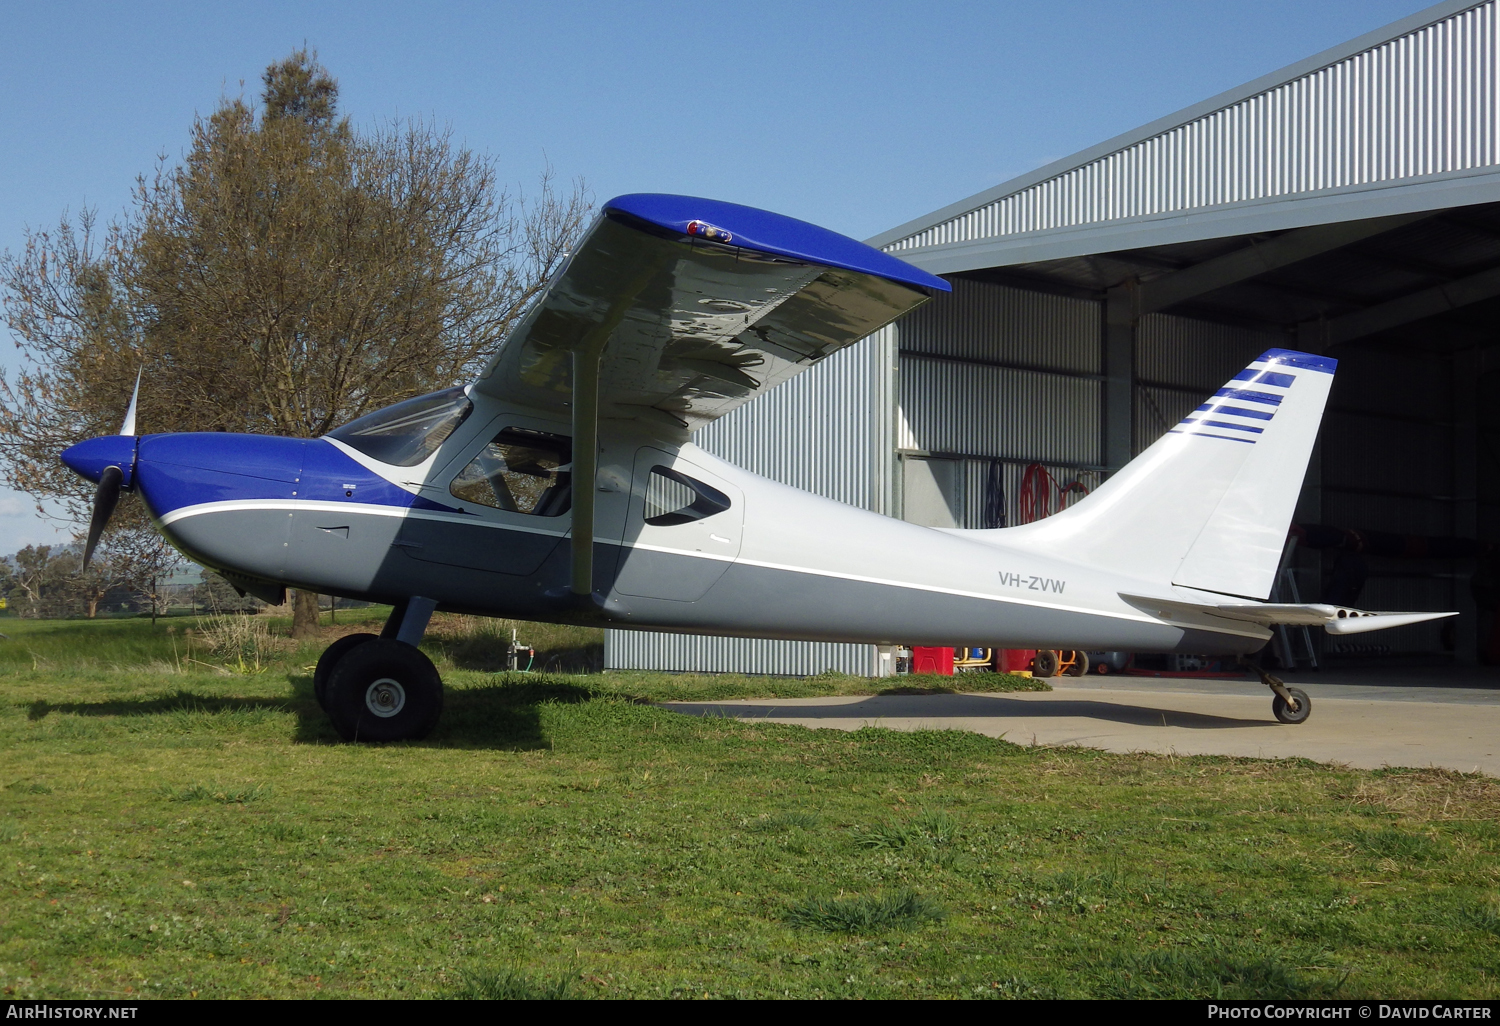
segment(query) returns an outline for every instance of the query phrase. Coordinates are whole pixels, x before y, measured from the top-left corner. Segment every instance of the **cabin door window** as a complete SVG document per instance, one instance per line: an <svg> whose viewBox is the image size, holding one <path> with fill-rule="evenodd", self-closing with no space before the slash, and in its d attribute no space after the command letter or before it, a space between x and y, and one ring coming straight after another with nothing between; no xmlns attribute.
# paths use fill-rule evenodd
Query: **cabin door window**
<svg viewBox="0 0 1500 1026"><path fill-rule="evenodd" d="M678 456L648 446L637 453L622 558L614 589L626 595L695 602L721 577L739 554L744 517L744 495L729 481Z"/></svg>

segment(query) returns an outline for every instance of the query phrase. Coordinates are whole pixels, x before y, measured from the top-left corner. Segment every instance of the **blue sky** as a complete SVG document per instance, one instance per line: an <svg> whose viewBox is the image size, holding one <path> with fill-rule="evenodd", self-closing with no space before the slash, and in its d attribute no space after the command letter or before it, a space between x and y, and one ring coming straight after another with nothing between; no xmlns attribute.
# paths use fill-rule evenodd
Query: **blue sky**
<svg viewBox="0 0 1500 1026"><path fill-rule="evenodd" d="M125 207L135 176L181 155L193 115L210 111L222 96L256 96L263 67L307 42L340 82L342 109L359 124L416 116L449 125L464 143L495 158L507 180L528 186L548 161L563 178L583 176L600 200L629 191L680 192L763 206L864 238L1424 8L1414 0L1047 0L1043 2L770 2L260 3L0 3L0 249L19 249L26 226L47 227L65 210L93 206L107 219ZM55 536L26 497L0 490L0 554ZM0 366L16 363L13 349L3 346Z"/></svg>

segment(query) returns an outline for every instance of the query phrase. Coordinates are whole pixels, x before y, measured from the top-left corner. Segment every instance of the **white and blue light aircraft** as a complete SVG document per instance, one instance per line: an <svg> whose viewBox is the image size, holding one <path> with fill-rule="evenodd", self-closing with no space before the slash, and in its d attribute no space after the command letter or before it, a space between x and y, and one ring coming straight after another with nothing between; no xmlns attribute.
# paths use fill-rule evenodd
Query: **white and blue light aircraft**
<svg viewBox="0 0 1500 1026"><path fill-rule="evenodd" d="M394 605L382 634L346 636L326 649L313 677L317 697L344 739L380 741L422 737L440 717L443 684L418 645L433 611L717 635L873 643L1239 654L1260 650L1275 624L1314 624L1340 634L1396 626L1454 613L1373 613L1319 604L1266 604L1337 361L1282 349L1265 353L1082 502L1038 523L998 530L940 530L908 524L775 483L717 459L692 443L693 431L907 313L949 285L885 253L803 222L735 204L639 193L611 200L543 295L475 382L392 405L315 439L215 433L135 434L134 399L121 434L86 440L60 455L66 465L98 486L87 551L91 553L123 489L136 492L169 542L245 591L276 604L287 586ZM1264 673L1278 720L1302 723L1311 711L1306 694Z"/></svg>

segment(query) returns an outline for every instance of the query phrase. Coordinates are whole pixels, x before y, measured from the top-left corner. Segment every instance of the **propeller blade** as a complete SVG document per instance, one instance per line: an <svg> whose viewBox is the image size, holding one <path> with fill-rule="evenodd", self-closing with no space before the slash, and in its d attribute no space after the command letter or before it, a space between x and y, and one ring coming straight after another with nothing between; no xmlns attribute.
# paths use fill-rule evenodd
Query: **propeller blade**
<svg viewBox="0 0 1500 1026"><path fill-rule="evenodd" d="M111 465L105 468L100 478L95 497L93 509L82 566L86 569L108 522L117 505L122 488L123 474L119 467ZM133 402L131 416L133 420Z"/></svg>
<svg viewBox="0 0 1500 1026"><path fill-rule="evenodd" d="M137 403L141 378L143 371L143 367L138 373L137 381L119 434L123 436L134 436L136 429L136 423Z"/></svg>

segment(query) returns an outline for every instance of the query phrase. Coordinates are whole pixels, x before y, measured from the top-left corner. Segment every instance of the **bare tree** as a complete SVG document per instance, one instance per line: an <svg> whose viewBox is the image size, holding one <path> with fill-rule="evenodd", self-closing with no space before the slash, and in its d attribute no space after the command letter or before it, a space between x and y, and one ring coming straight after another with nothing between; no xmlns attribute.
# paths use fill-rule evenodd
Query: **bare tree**
<svg viewBox="0 0 1500 1026"><path fill-rule="evenodd" d="M338 86L311 52L300 50L266 70L259 113L242 99L225 99L211 115L195 120L186 158L138 180L132 209L102 230L92 210L61 221L54 231L29 232L23 252L0 259L0 286L6 318L22 352L22 365L0 385L0 463L13 486L38 497L61 498L78 521L86 519L89 489L57 464L57 451L82 438L117 431L138 369L144 368L139 423L147 431L237 431L314 437L373 408L470 378L545 286L586 224L592 206L581 182L561 192L549 169L530 199L503 188L492 161L456 143L448 130L408 121L361 133L337 112ZM293 634L316 628L316 595L297 596ZM122 506L112 530L141 532L147 521L138 503L133 513Z"/></svg>

